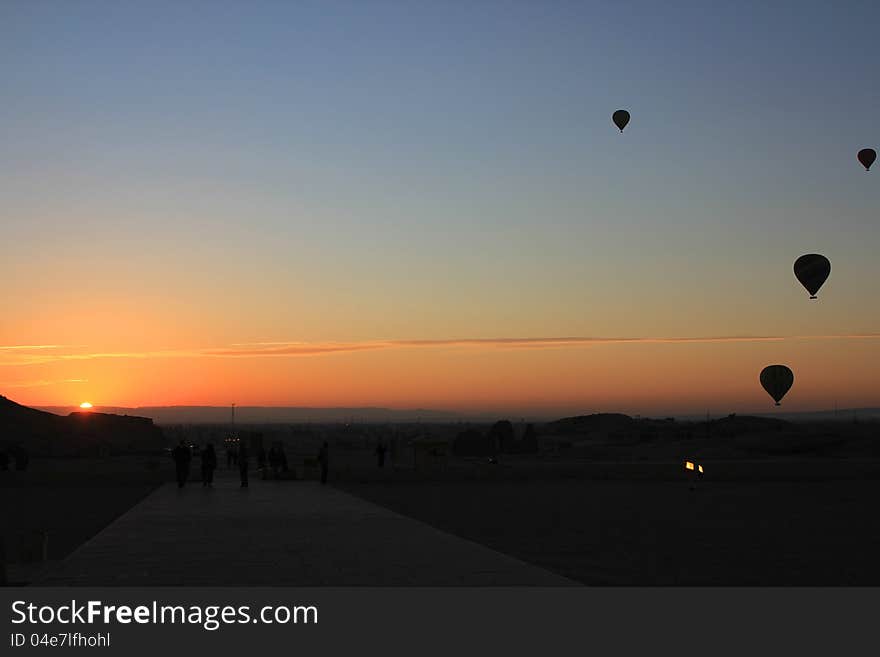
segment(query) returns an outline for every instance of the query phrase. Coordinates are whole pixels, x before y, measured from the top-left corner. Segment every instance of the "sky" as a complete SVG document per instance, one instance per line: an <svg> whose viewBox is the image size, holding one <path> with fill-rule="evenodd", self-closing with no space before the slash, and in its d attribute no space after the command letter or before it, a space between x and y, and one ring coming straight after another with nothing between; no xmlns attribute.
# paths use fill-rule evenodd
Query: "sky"
<svg viewBox="0 0 880 657"><path fill-rule="evenodd" d="M376 406L529 414L611 411L650 414L769 411L772 403L757 382L762 366L784 362L796 373L784 411L880 405L880 307L877 303L880 171L865 172L855 159L859 148L880 147L877 32L880 4L867 2L735 2L309 1L297 2L65 2L4 0L0 7L0 394L32 405L229 405ZM815 251L832 260L832 275L813 302L791 273L795 258ZM620 107L631 111L632 121L621 135L609 118Z"/></svg>

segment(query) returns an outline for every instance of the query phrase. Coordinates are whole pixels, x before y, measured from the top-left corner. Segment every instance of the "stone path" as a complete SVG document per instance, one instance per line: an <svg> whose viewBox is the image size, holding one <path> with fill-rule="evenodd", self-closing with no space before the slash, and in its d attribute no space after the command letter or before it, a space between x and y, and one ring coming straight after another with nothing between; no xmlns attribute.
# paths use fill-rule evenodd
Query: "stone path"
<svg viewBox="0 0 880 657"><path fill-rule="evenodd" d="M199 482L180 490L172 483L162 486L33 583L39 586L267 586L449 586L574 585L578 583L464 539L452 535L330 487L311 481L286 482L252 480L250 488L241 489L232 474L221 471L213 489L204 489Z"/></svg>

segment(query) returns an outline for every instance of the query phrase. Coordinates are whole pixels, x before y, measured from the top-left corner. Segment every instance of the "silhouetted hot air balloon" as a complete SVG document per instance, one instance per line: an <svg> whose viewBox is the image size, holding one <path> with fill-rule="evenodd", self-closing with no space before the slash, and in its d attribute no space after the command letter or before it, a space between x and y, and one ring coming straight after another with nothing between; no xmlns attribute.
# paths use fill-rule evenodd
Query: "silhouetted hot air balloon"
<svg viewBox="0 0 880 657"><path fill-rule="evenodd" d="M819 290L827 279L831 271L831 263L825 256L817 254L806 254L801 256L795 261L793 269L796 277L799 281L808 291L811 299L817 299L816 295Z"/></svg>
<svg viewBox="0 0 880 657"><path fill-rule="evenodd" d="M614 123L619 129L622 132L630 120L630 113L626 110L621 109L614 112L612 116L612 119Z"/></svg>
<svg viewBox="0 0 880 657"><path fill-rule="evenodd" d="M794 379L794 375L790 368L784 365L771 365L764 368L760 374L760 383L765 390L774 400L778 407L781 400L793 385Z"/></svg>
<svg viewBox="0 0 880 657"><path fill-rule="evenodd" d="M876 159L876 151L870 148L866 148L859 151L857 156L860 163L865 167L867 172Z"/></svg>

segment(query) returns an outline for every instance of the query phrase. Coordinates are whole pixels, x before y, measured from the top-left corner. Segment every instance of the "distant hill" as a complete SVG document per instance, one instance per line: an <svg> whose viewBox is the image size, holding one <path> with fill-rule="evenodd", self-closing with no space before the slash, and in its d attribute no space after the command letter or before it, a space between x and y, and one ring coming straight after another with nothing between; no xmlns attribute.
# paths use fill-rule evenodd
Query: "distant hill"
<svg viewBox="0 0 880 657"><path fill-rule="evenodd" d="M47 454L56 455L82 453L109 452L120 450L145 449L159 449L165 444L161 430L149 418L93 412L73 412L63 416L21 405L0 395L0 448L20 444L34 454Z"/></svg>
<svg viewBox="0 0 880 657"><path fill-rule="evenodd" d="M410 409L400 410L375 407L333 408L236 406L235 411L236 422L240 424L259 424L321 422L383 423L388 422L451 422L459 418L457 414L425 409ZM133 408L111 407L100 407L101 411L119 414L134 414L151 419L159 425L182 424L228 424L231 420L231 410L229 406L170 406L166 407L141 407ZM58 413L68 413L76 409L69 407L42 407L47 411Z"/></svg>
<svg viewBox="0 0 880 657"><path fill-rule="evenodd" d="M750 413L750 417L772 418L796 422L835 421L841 421L850 422L854 419L859 420L880 420L880 408L866 407L864 408L852 408L832 410L831 409L811 411L786 411L779 409L769 413ZM695 414L693 415L677 415L678 420L699 422L705 420L705 414Z"/></svg>
<svg viewBox="0 0 880 657"><path fill-rule="evenodd" d="M607 433L631 428L635 420L628 415L616 413L597 413L588 415L569 417L549 422L544 425L544 430L548 433L559 435L573 433L579 434L602 433Z"/></svg>
<svg viewBox="0 0 880 657"><path fill-rule="evenodd" d="M773 416L779 418L792 421L838 421L867 420L880 420L880 408L857 408L853 409L823 410L817 411L795 412L784 412L774 413Z"/></svg>
<svg viewBox="0 0 880 657"><path fill-rule="evenodd" d="M778 431L790 425L789 421L773 417L752 416L732 414L724 418L709 420L708 424L711 430L716 430L730 434L755 433ZM697 424L705 426L707 422L702 422Z"/></svg>
<svg viewBox="0 0 880 657"><path fill-rule="evenodd" d="M635 418L619 413L599 413L561 418L540 414L523 414L513 411L471 411L463 412L428 409L393 409L381 407L298 407L236 406L236 423L243 424L353 423L359 424L408 423L412 422L435 423L473 422L490 424L500 419L523 420L542 423L548 428L559 433L589 431L598 424L602 426L608 423L620 430L630 423L640 427L651 422L662 422L666 419ZM176 406L104 407L96 406L94 412L150 418L158 425L193 424L229 424L231 417L230 406ZM833 411L754 413L750 416L774 418L796 421L822 421L880 420L880 409L865 408ZM43 406L40 410L63 416L79 411L78 407ZM675 416L678 421L701 422L705 420L705 414Z"/></svg>

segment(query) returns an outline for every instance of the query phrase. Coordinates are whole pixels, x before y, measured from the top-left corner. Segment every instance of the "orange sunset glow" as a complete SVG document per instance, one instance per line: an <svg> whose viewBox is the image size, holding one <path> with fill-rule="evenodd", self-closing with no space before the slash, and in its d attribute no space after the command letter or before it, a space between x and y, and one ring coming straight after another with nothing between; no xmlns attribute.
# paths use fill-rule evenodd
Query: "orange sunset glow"
<svg viewBox="0 0 880 657"><path fill-rule="evenodd" d="M153 43L84 30L80 47L58 47L48 66L26 40L0 39L0 67L9 77L0 179L0 275L5 313L0 328L0 393L23 404L77 406L83 398L100 400L101 408L174 405L373 406L544 416L602 411L654 414L776 412L757 378L768 364L786 364L795 375L782 411L880 406L880 332L877 170L867 171L855 155L876 143L876 96L871 57L854 52L849 39L835 56L797 66L787 54L812 40L760 41L766 57L734 58L735 46L700 40L684 20L685 43L668 50L622 33L558 39L554 29L546 34L483 30L463 42L425 22L407 47L387 34L353 40L322 23L313 39L244 35L238 52L238 21L225 26L231 35L203 45L165 25L174 53L156 58ZM792 268L803 254L824 254L832 272L813 299ZM629 117L624 131L611 117L625 106ZM616 58L622 43L635 50L631 60ZM33 34L59 26L48 17ZM584 16L559 28L592 22Z"/></svg>
<svg viewBox="0 0 880 657"><path fill-rule="evenodd" d="M10 388L16 399L32 405L61 405L85 392L111 405L222 405L233 399L243 405L353 406L426 407L470 412L492 410L547 414L579 409L618 410L648 413L769 409L770 403L756 382L761 365L782 355L799 374L785 408L808 408L872 404L877 383L875 352L879 335L841 337L700 339L692 340L489 340L466 341L311 343L122 351L50 346L4 351L4 368L19 377Z"/></svg>

